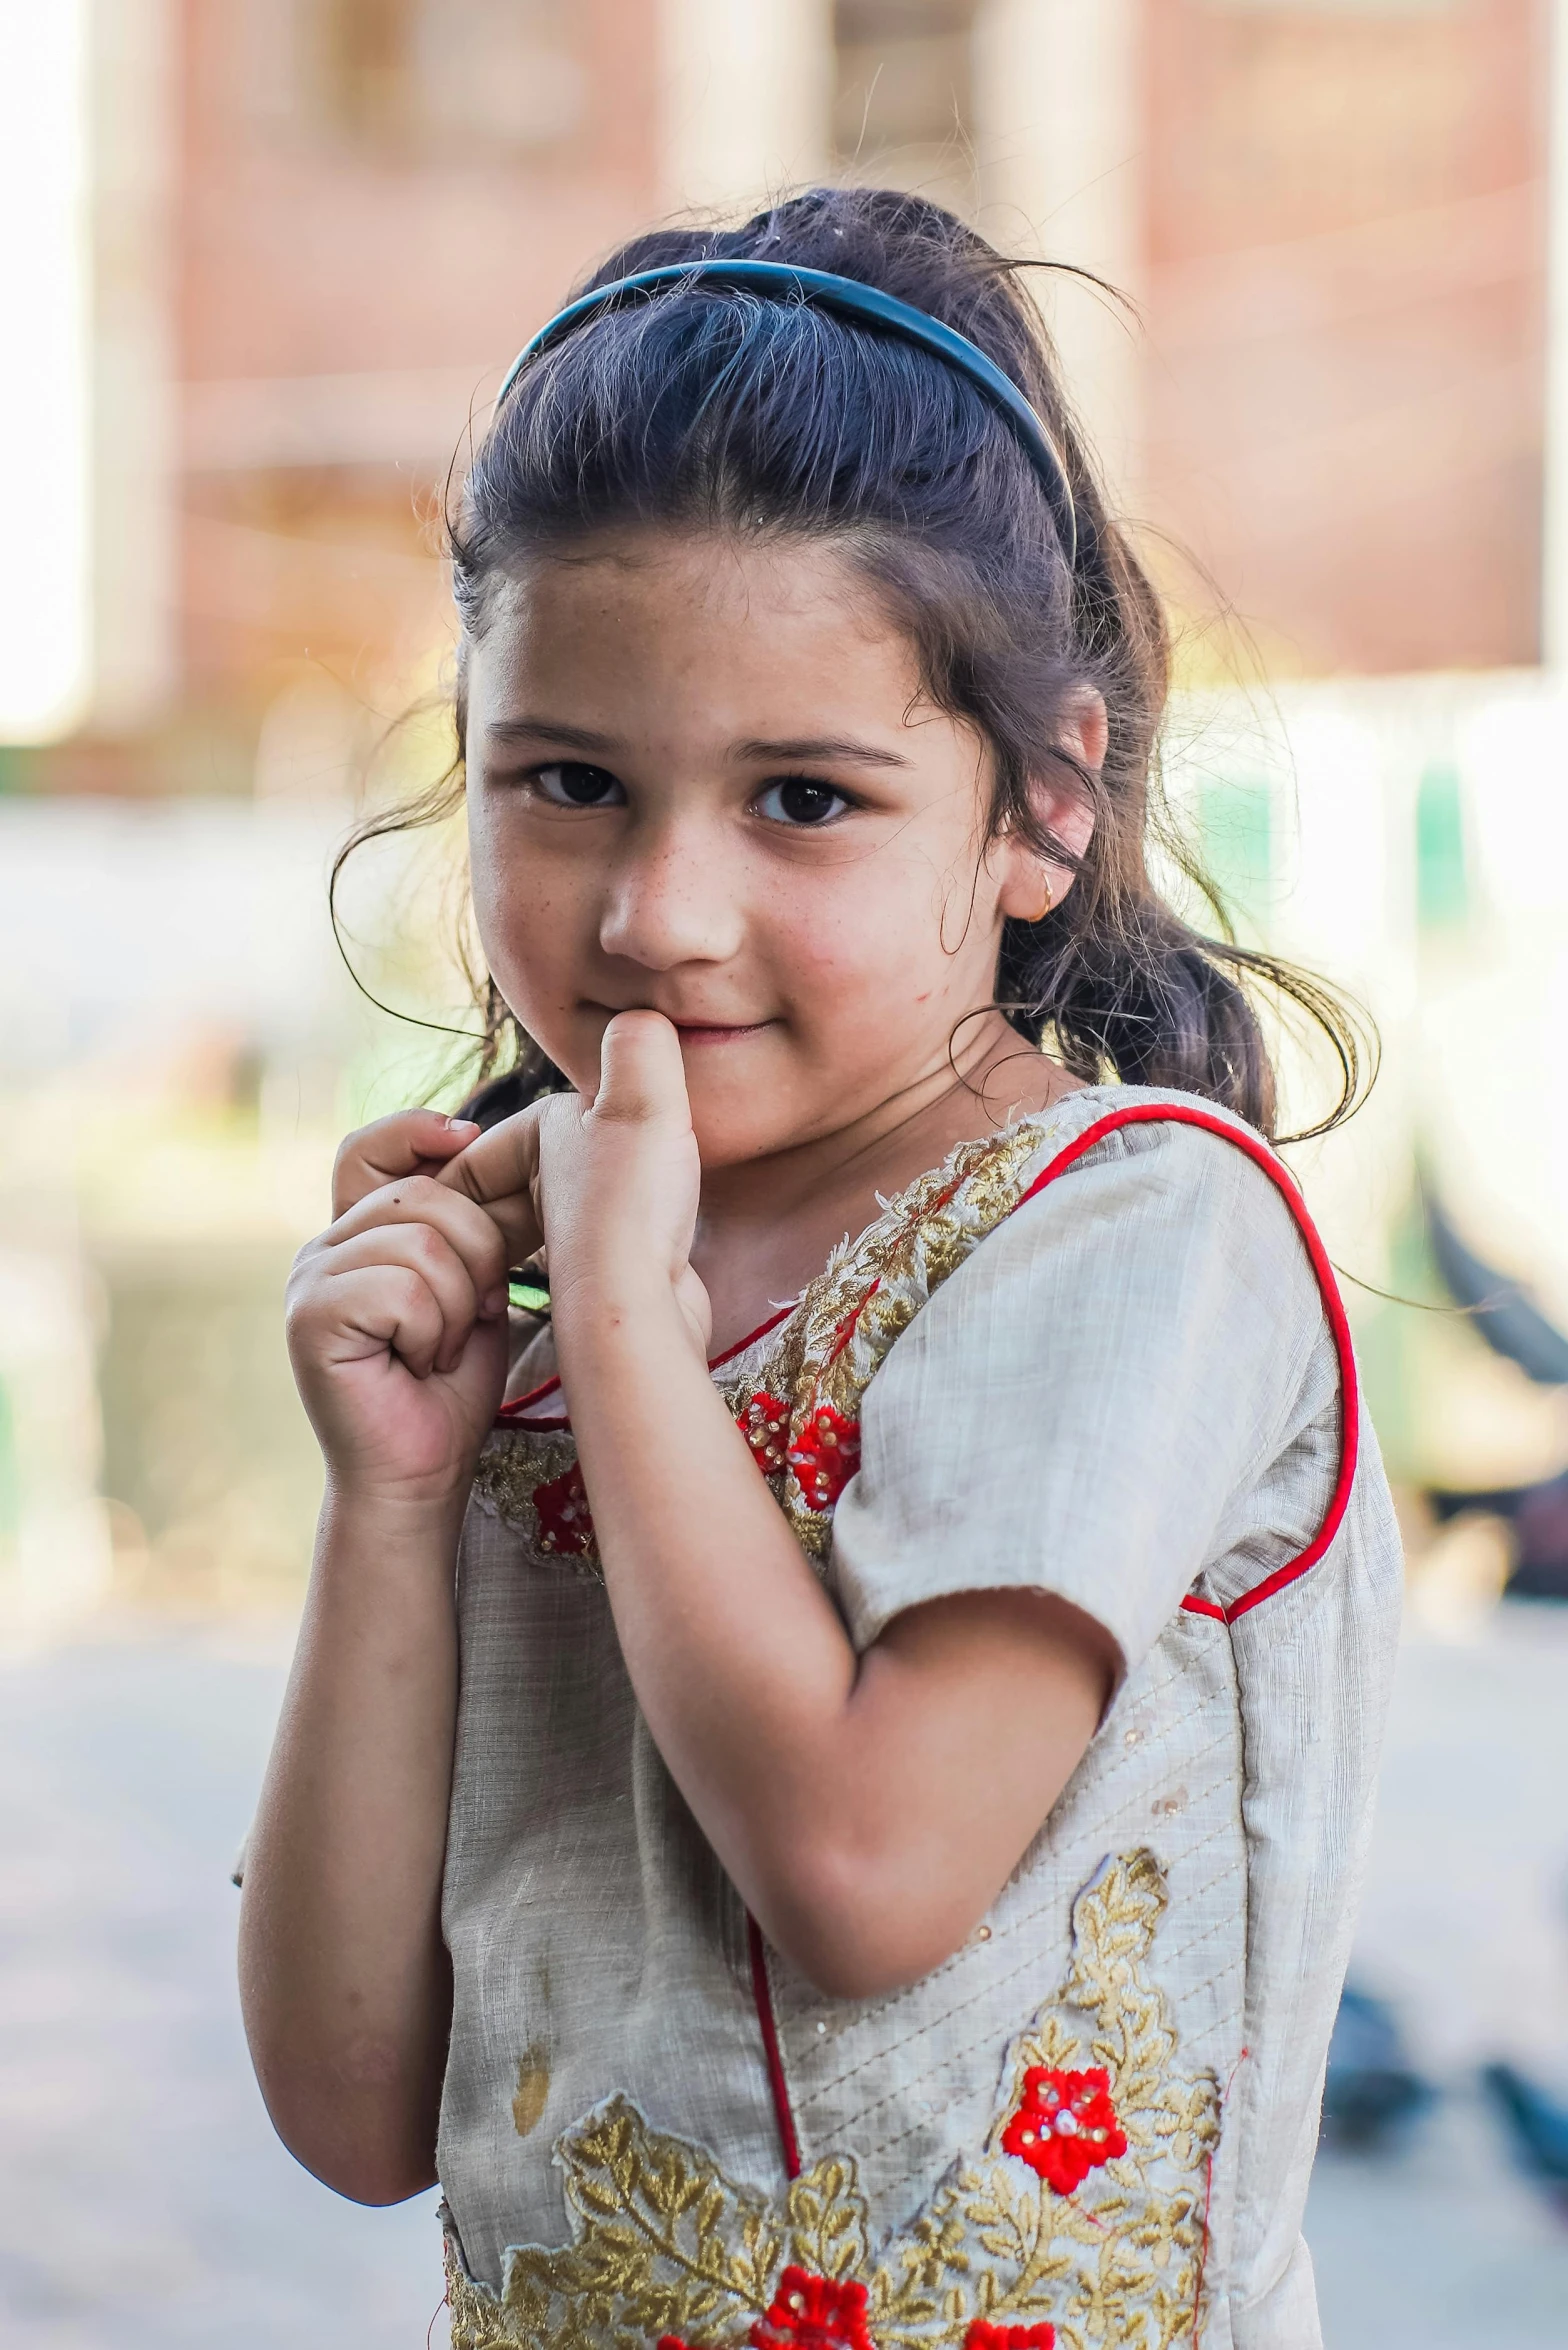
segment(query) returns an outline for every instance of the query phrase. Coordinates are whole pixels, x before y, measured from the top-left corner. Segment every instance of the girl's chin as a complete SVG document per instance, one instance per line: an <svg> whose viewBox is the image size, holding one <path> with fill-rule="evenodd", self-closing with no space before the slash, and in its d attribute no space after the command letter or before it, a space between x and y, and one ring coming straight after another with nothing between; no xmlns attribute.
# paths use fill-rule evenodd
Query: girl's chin
<svg viewBox="0 0 1568 2350"><path fill-rule="evenodd" d="M691 1092L692 1125L702 1167L708 1172L741 1167L817 1143L841 1123L831 1106L818 1102L802 1105L799 1117L790 1115L788 1105L775 1099L761 1103L762 1116L744 1114L755 1105L736 1100L735 1090L694 1086Z"/></svg>
<svg viewBox="0 0 1568 2350"><path fill-rule="evenodd" d="M796 1117L786 1091L727 1080L720 1067L692 1069L688 1063L688 1091L693 1129L704 1168L735 1166L785 1150L804 1137L811 1123L807 1115Z"/></svg>
<svg viewBox="0 0 1568 2350"><path fill-rule="evenodd" d="M790 1148L791 1135L735 1122L732 1104L728 1117L718 1108L705 1115L700 1105L693 1103L693 1130L702 1167L709 1172L741 1166Z"/></svg>

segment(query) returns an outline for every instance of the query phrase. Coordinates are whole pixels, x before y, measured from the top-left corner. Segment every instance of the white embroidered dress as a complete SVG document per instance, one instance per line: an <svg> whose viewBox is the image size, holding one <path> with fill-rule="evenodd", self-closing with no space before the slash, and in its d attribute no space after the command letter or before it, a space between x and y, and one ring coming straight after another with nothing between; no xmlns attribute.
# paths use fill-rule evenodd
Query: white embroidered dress
<svg viewBox="0 0 1568 2350"><path fill-rule="evenodd" d="M1299 2236L1327 2043L1346 1959L1397 1632L1399 1545L1331 1274L1290 1177L1250 1129L1192 1097L1105 1086L956 1153L840 1252L798 1305L714 1368L714 1376L860 1650L901 1610L948 1592L1010 1585L1060 1593L1115 1635L1126 1671L1095 1741L984 1922L949 1961L903 1992L863 2001L824 1998L758 1935L674 1787L641 1719L618 1648L558 1388L508 1406L481 1462L460 1555L461 1700L444 1906L456 2000L440 2142L457 2350L653 2350L664 2337L705 2350L1125 2350L1312 2350L1319 2338L1309 2258Z"/></svg>

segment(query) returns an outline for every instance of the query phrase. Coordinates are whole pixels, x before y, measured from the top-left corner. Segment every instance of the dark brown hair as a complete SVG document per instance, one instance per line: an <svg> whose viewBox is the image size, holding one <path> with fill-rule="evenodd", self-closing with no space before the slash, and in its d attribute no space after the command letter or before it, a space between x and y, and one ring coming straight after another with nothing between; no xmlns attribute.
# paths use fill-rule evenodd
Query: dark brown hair
<svg viewBox="0 0 1568 2350"><path fill-rule="evenodd" d="M1274 1132L1275 1080L1252 992L1260 984L1327 1038L1341 1086L1324 1128L1355 1106L1366 1058L1355 1020L1322 982L1230 937L1219 899L1168 822L1159 793L1157 746L1170 680L1170 640L1160 598L1108 505L1058 379L1054 358L1021 270L941 207L897 191L817 189L767 209L735 230L661 229L620 248L586 284L596 286L649 267L719 256L780 260L860 279L924 310L973 340L1024 391L1062 452L1079 526L1071 560L1029 460L1005 419L970 379L919 348L816 307L693 278L630 306L601 311L527 364L482 441L448 522L455 594L466 642L483 634L491 583L509 565L617 522L834 538L917 649L925 690L940 708L975 725L994 752L993 827L1016 829L1077 880L1045 920L1004 924L995 998L1022 1037L1048 1042L1077 1076L1191 1090ZM481 974L480 1113L489 1121L564 1081ZM1096 821L1080 858L1038 821L1030 782L1050 770L1088 798ZM1062 712L1086 688L1103 697L1110 733L1102 770L1090 771L1061 747ZM1147 862L1156 842L1210 900L1218 936L1194 929L1160 896ZM353 841L437 817L461 793L462 662L451 789L365 825Z"/></svg>

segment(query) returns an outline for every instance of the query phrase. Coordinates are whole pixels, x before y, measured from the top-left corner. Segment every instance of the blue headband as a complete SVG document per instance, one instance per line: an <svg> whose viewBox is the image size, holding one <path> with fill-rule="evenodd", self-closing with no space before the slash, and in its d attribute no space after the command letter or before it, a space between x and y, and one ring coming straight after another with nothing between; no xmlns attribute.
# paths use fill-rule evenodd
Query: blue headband
<svg viewBox="0 0 1568 2350"><path fill-rule="evenodd" d="M930 315L860 281L809 268L762 260L713 258L650 268L592 290L564 308L527 342L509 370L496 400L499 409L527 363L584 319L629 298L694 281L731 285L768 294L791 294L799 300L887 330L938 357L976 383L1004 413L1040 476L1071 566L1076 561L1078 533L1075 506L1062 457L1044 424L1016 384L976 344Z"/></svg>

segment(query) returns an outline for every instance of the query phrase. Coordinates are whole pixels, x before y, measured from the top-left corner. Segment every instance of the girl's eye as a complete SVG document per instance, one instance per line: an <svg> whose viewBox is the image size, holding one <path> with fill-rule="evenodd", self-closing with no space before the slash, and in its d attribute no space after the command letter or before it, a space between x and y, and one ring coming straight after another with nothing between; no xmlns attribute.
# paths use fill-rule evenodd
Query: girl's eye
<svg viewBox="0 0 1568 2350"><path fill-rule="evenodd" d="M574 762L561 762L535 768L531 779L544 799L552 805L576 808L598 808L619 804L625 797L618 780L605 769Z"/></svg>
<svg viewBox="0 0 1568 2350"><path fill-rule="evenodd" d="M852 804L843 792L824 782L802 777L787 777L770 784L755 803L759 812L771 820L798 828L820 826L838 816Z"/></svg>

